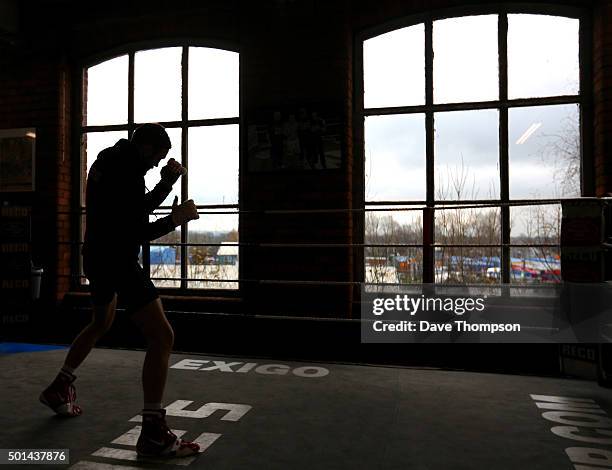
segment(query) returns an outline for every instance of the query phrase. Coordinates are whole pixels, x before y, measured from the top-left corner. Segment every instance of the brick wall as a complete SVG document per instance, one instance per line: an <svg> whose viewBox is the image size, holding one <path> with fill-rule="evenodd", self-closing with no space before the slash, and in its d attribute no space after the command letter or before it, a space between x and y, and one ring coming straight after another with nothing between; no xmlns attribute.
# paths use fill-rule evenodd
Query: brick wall
<svg viewBox="0 0 612 470"><path fill-rule="evenodd" d="M70 78L78 64L127 44L151 40L200 39L232 44L240 47L245 119L262 108L315 105L334 110L345 122L345 161L341 169L331 171L259 173L242 168L242 201L244 210L287 209L351 209L359 206L359 146L353 148L353 138L360 139L353 122L353 39L360 30L435 8L464 6L467 2L447 0L422 1L272 0L253 2L226 1L198 2L179 1L168 4L132 2L119 8L112 2L89 4L86 8L77 2L64 2L38 9L27 32L30 38L26 55L17 54L0 70L0 127L37 127L39 133L37 159L37 190L31 202L35 205L35 233L37 262L61 276L69 273L70 249L56 242L70 239L70 219L55 212L70 208L71 191L76 185L70 179L72 162L79 154L70 144L70 108L66 102L72 91ZM330 280L348 283L360 276L359 250L348 248L289 248L245 249L241 262L243 279L291 280ZM612 192L612 169L609 163L612 128L612 66L612 7L610 2L567 2L548 3L586 6L594 3L594 148L597 194ZM347 244L360 241L355 235L360 229L349 213L271 214L245 214L241 220L241 241L256 243L314 243ZM334 316L351 316L352 285L320 286L270 283L265 285L247 284L244 293L244 309L252 313ZM59 277L46 285L48 297L61 298L68 288L68 277Z"/></svg>
<svg viewBox="0 0 612 470"><path fill-rule="evenodd" d="M56 296L57 300L61 300L66 292L70 289L71 250L71 245L62 243L70 242L72 237L72 218L68 213L71 209L72 192L71 167L71 105L71 75L70 66L65 60L61 60L58 66L57 119L57 192L56 200L57 208L57 253L58 267L57 271L60 276L57 281Z"/></svg>
<svg viewBox="0 0 612 470"><path fill-rule="evenodd" d="M33 261L36 265L43 266L46 272L42 287L43 298L51 298L64 292L66 288L65 280L58 279L52 274L61 272L68 274L64 265L67 260L64 253L59 253L56 242L57 236L64 235L68 228L66 220L59 221L56 213L59 201L67 202L70 191L70 181L66 179L64 172L68 166L68 161L63 162L58 158L60 153L68 155L61 139L60 117L59 100L61 87L59 62L53 58L26 50L20 55L6 54L0 66L0 128L4 129L17 128L36 128L35 193L2 193L0 199L11 204L28 205L33 206L32 221Z"/></svg>
<svg viewBox="0 0 612 470"><path fill-rule="evenodd" d="M594 10L593 19L593 67L594 131L594 154L596 182L596 196L602 196L612 193L612 1L601 1Z"/></svg>
<svg viewBox="0 0 612 470"><path fill-rule="evenodd" d="M244 30L249 39L245 44L244 56L247 115L261 107L270 108L277 106L323 106L344 121L347 129L351 121L350 111L347 106L352 92L347 83L351 66L349 55L350 30L347 23L345 2L286 2L284 8L270 8L264 16L263 24L256 20L243 22ZM351 188L347 168L325 172L279 173L248 173L243 198L247 209L349 209L351 205ZM352 280L351 264L352 248L269 248L264 250L249 250L244 258L244 278L251 279L348 282ZM347 244L351 242L350 213L318 213L254 216L245 221L243 237L255 243ZM254 310L261 313L276 313L330 316L348 316L351 292L350 285L327 286L267 284L252 286L247 292L247 299ZM344 143L350 155L350 141L347 134ZM249 12L249 18L258 17L255 8Z"/></svg>

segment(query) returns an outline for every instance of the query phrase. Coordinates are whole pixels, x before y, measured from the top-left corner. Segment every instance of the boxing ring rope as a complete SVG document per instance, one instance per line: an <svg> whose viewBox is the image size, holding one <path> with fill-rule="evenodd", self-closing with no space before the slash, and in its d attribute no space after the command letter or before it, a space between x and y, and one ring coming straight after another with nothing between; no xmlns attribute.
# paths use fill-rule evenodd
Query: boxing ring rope
<svg viewBox="0 0 612 470"><path fill-rule="evenodd" d="M151 280L170 281L174 281L178 282L182 280L190 282L212 282L243 283L266 285L319 285L342 286L375 286L394 287L421 287L424 283L382 283L370 282L348 281L314 280L284 280L262 279L236 279L232 280L220 279L188 278L179 278L151 277ZM553 284L536 284L532 285L518 284L505 285L497 284L448 284L436 284L435 287L444 289L451 288L494 288L496 289L509 288L515 289L536 288L554 289L558 287ZM86 279L85 275L64 274L60 274L56 277Z"/></svg>
<svg viewBox="0 0 612 470"><path fill-rule="evenodd" d="M368 208L296 209L276 209L240 210L238 205L197 205L199 215L284 215L319 214L334 214L341 213L356 214L370 212L387 212L434 211L512 207L558 205L567 200L589 200L606 201L610 198L578 198L502 201L497 200L483 201L468 200L460 201L436 201L432 206L423 201L380 201L367 203ZM295 243L241 242L211 243L151 242L148 246L212 247L217 246L228 246L242 248L269 249L364 249L368 248L405 249L423 248L424 243L396 243L388 244L372 243ZM350 281L270 279L234 279L175 277L151 277L156 281L230 283L237 283L299 285L328 285L339 286L358 285L417 286L422 283L385 283ZM444 244L432 243L433 248L501 248L505 247L522 248L558 248L560 243L533 243L457 244L452 243ZM162 205L161 210L156 210L152 215L170 215L171 207ZM76 214L85 215L86 208L74 211L57 211L56 214L69 215ZM61 274L57 277L85 279L85 275ZM60 245L83 245L81 241L59 241ZM467 287L467 284L440 284L440 287ZM485 284L474 284L475 287L497 287L497 285ZM612 244L602 242L602 249L612 249ZM526 288L524 284L517 284L509 287ZM536 287L555 287L540 284ZM236 208L228 211L228 207Z"/></svg>
<svg viewBox="0 0 612 470"><path fill-rule="evenodd" d="M149 243L148 246L184 246L205 247L222 246L256 248L294 248L298 249L303 248L422 248L424 244L380 244L338 243L334 244L320 243L250 243L246 242L240 243L197 243L164 242L160 243ZM535 247L539 248L554 247L560 246L554 243L544 244L505 244L501 243L495 244L434 244L430 245L439 248L494 248L506 246L511 247ZM82 245L84 242L65 241L56 243L60 245ZM602 244L602 246L612 247L612 245Z"/></svg>
<svg viewBox="0 0 612 470"><path fill-rule="evenodd" d="M199 215L239 215L243 214L264 215L273 215L345 213L414 211L432 210L436 211L445 210L492 208L549 205L561 204L564 200L575 200L576 198L562 199L519 200L504 202L497 200L478 201L474 200L452 201L436 201L433 205L429 205L424 201L379 201L365 203L369 206L399 206L397 207L338 208L332 209L276 209L242 210L236 205L196 205ZM170 215L172 206L161 206L158 210L154 211L152 215ZM65 211L56 211L57 215L86 214L86 207L79 210ZM205 209L226 209L230 207L236 207L236 210L230 210L218 211ZM605 200L605 198L580 198L580 200ZM417 207L398 207L400 206L419 206Z"/></svg>

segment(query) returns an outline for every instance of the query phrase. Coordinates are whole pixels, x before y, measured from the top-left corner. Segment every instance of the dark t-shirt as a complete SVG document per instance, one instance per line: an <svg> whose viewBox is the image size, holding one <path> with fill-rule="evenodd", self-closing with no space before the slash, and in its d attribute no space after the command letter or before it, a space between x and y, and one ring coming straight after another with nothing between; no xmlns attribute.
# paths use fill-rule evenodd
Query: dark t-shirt
<svg viewBox="0 0 612 470"><path fill-rule="evenodd" d="M83 254L88 265L129 262L137 260L141 244L156 239L174 230L170 215L153 222L149 222L149 214L160 205L169 193L171 187L160 181L152 191L145 193L144 171L137 150L133 144L123 138L113 146L102 151L90 168L86 190L86 227Z"/></svg>

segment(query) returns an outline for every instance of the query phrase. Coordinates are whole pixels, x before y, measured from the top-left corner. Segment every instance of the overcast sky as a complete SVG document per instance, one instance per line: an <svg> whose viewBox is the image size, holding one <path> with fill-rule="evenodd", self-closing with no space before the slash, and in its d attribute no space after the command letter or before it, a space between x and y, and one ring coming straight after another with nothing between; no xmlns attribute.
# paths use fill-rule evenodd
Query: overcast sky
<svg viewBox="0 0 612 470"><path fill-rule="evenodd" d="M238 202L238 182L239 140L238 125L190 127L188 143L189 196L199 205L234 204ZM192 48L189 52L189 119L239 117L239 55L235 52L206 48ZM135 56L135 93L134 118L136 123L177 121L181 119L181 71L182 47L173 47L139 52ZM127 124L128 82L128 56L122 56L88 69L87 125ZM238 227L238 215L207 215L189 223L190 230L227 231ZM127 132L89 133L88 140L87 164L89 169L100 150L112 145L120 138L127 138ZM181 130L177 128L167 128L173 146L167 157L181 161ZM145 181L148 188L152 189L159 180L159 171L167 160L147 173ZM180 195L180 186L178 182L164 204L171 204L175 195Z"/></svg>
<svg viewBox="0 0 612 470"><path fill-rule="evenodd" d="M522 98L578 94L579 78L578 53L578 20L538 15L509 15L508 46L508 98ZM434 114L435 194L438 199L480 199L499 198L498 110L441 112ZM483 15L434 21L433 30L434 66L434 104L445 103L498 100L497 15ZM551 198L579 195L561 187L564 164L557 158L559 146L566 145L559 136L569 137L578 135L579 113L576 105L550 106L511 109L509 113L510 198ZM425 127L424 114L405 115L367 117L365 121L366 169L366 201L425 200ZM424 26L416 25L370 39L364 43L364 101L366 108L417 105L425 104L424 49ZM526 229L518 211L514 211L515 234ZM458 179L465 180L460 198L454 188Z"/></svg>
<svg viewBox="0 0 612 470"><path fill-rule="evenodd" d="M552 96L578 93L578 20L540 15L509 15L508 48L508 90L510 98ZM435 103L494 100L498 98L497 14L435 20L433 30ZM436 198L457 199L453 186L459 174L465 180L461 199L499 198L498 158L498 110L439 112L435 116L435 146ZM560 145L559 136L578 132L578 109L574 104L510 110L509 114L510 194L512 198L558 197L577 195L560 191L561 172L553 150ZM365 121L366 155L366 197L368 201L425 199L425 130L424 113L405 115L368 117ZM425 104L424 26L419 24L373 38L364 42L364 100L366 108ZM237 203L238 199L238 125L191 128L189 138L189 196L199 204ZM189 79L189 119L238 116L238 53L205 48L190 48ZM153 122L179 120L181 115L181 47L138 52L135 58L135 122ZM90 68L88 78L87 125L123 124L127 122L128 80L128 57L122 56ZM91 133L88 138L88 168L100 150L127 136L125 132ZM237 216L204 216L190 228L202 230L224 230L237 227ZM180 161L181 136L179 129L168 129L173 145L170 155ZM159 178L158 168L146 176L147 187L152 188ZM166 203L181 190L177 187Z"/></svg>

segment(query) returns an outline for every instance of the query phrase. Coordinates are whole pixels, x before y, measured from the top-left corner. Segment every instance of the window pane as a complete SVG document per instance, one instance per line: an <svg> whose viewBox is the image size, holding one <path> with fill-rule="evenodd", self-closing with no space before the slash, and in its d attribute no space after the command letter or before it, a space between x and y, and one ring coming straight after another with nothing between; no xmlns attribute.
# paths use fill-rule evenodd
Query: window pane
<svg viewBox="0 0 612 470"><path fill-rule="evenodd" d="M85 206L85 184L90 167L96 159L99 153L103 150L114 145L119 140L123 138L127 139L128 135L127 131L112 131L110 132L96 132L83 134L82 138L83 166L86 170L86 172L83 176L83 180L81 200L81 204Z"/></svg>
<svg viewBox="0 0 612 470"><path fill-rule="evenodd" d="M553 205L517 206L510 208L511 244L560 244L561 216L561 205L555 204Z"/></svg>
<svg viewBox="0 0 612 470"><path fill-rule="evenodd" d="M220 246L196 246L188 247L188 266L189 278L196 279L203 279L203 281L188 281L188 288L229 289L238 289L238 282L231 282L239 279L238 241L238 213L234 214L203 214L200 219L189 223L188 243L211 244L220 244Z"/></svg>
<svg viewBox="0 0 612 470"><path fill-rule="evenodd" d="M189 119L200 119L234 117L239 117L239 53L216 49L197 47L190 47L189 52Z"/></svg>
<svg viewBox="0 0 612 470"><path fill-rule="evenodd" d="M576 197L580 196L580 141L578 105L573 104L509 109L509 190L511 198L545 198Z"/></svg>
<svg viewBox="0 0 612 470"><path fill-rule="evenodd" d="M498 144L499 112L495 110L480 110L476 111L459 111L435 113L435 199L440 200L456 200L495 199L499 198L499 169Z"/></svg>
<svg viewBox="0 0 612 470"><path fill-rule="evenodd" d="M367 201L426 200L425 145L425 119L423 114L375 116L365 118L365 189Z"/></svg>
<svg viewBox="0 0 612 470"><path fill-rule="evenodd" d="M169 287L180 288L181 260L181 248L178 244L181 240L181 228L177 227L175 231L168 234L156 240L155 243L163 243L166 245L158 245L150 246L150 275L155 286L160 287ZM154 215L149 217L151 222L155 221L158 216ZM177 279L176 281L164 279L154 279L156 278L172 278ZM159 215L160 218L167 214Z"/></svg>
<svg viewBox="0 0 612 470"><path fill-rule="evenodd" d="M134 118L137 123L173 121L181 119L181 70L182 48L174 47L136 52L135 57L135 89Z"/></svg>
<svg viewBox="0 0 612 470"><path fill-rule="evenodd" d="M190 128L188 149L189 153L188 161L189 179L189 197L199 205L226 204L238 204L238 192L239 144L239 125L221 125Z"/></svg>
<svg viewBox="0 0 612 470"><path fill-rule="evenodd" d="M508 98L522 98L577 94L579 90L579 20L555 16L517 14L508 16Z"/></svg>
<svg viewBox="0 0 612 470"><path fill-rule="evenodd" d="M420 24L387 33L365 41L363 45L364 73L364 108L410 105L423 105L425 100L424 25Z"/></svg>
<svg viewBox="0 0 612 470"><path fill-rule="evenodd" d="M495 100L499 97L498 82L498 46L497 27L498 19L497 15L450 18L433 22L433 39L434 61L433 68L434 90L434 103L440 103Z"/></svg>
<svg viewBox="0 0 612 470"><path fill-rule="evenodd" d="M499 247L436 247L435 254L435 282L444 284L463 283L497 283L501 280L500 267L500 256L501 252ZM469 209L437 209L435 215L435 244L501 244L501 221L499 208L471 208Z"/></svg>
<svg viewBox="0 0 612 470"><path fill-rule="evenodd" d="M87 172L88 173L91 166L96 159L99 153L106 148L114 146L117 141L121 139L127 139L128 135L127 131L111 131L109 132L99 132L87 133L83 135L83 148L86 160L85 160Z"/></svg>
<svg viewBox="0 0 612 470"><path fill-rule="evenodd" d="M501 229L500 208L470 208L468 209L437 209L435 215L435 240L437 244L501 244Z"/></svg>
<svg viewBox="0 0 612 470"><path fill-rule="evenodd" d="M499 283L501 278L500 274L500 257L501 251L499 248L479 247L437 247L435 253L435 282L443 284L484 283Z"/></svg>
<svg viewBox="0 0 612 470"><path fill-rule="evenodd" d="M91 126L95 125L124 124L128 122L128 67L129 61L128 56L124 55L107 61L87 69L86 92L86 114L83 120L84 125Z"/></svg>
<svg viewBox="0 0 612 470"><path fill-rule="evenodd" d="M370 209L379 208L383 208L380 206L370 206L366 209L365 228L365 244L421 244L423 239L422 230L422 209L399 211L373 211Z"/></svg>
<svg viewBox="0 0 612 470"><path fill-rule="evenodd" d="M166 158L160 162L157 168L154 168L147 172L145 176L145 183L146 187L150 192L160 180L160 170L166 165L170 158L174 158L178 162L182 162L181 153L181 128L171 128L166 130L170 138L172 146ZM183 178L180 178L174 185L172 190L167 198L163 201L162 205L172 205L175 196L178 196L179 204L181 200L181 187Z"/></svg>
<svg viewBox="0 0 612 470"><path fill-rule="evenodd" d="M561 204L541 205L514 207L510 207L511 240L512 244L526 245L522 247L512 247L511 252L511 283L556 283L561 281L560 268L560 252L558 247L536 247L528 245L533 244L560 244L561 214Z"/></svg>
<svg viewBox="0 0 612 470"><path fill-rule="evenodd" d="M422 282L423 260L423 250L420 248L395 248L371 247L365 249L365 282L379 284L393 284L400 283L405 284L418 283Z"/></svg>
<svg viewBox="0 0 612 470"><path fill-rule="evenodd" d="M371 283L409 283L422 282L422 248L372 247L365 247L366 265L365 280ZM365 243L378 245L399 244L421 244L423 239L422 230L422 209L404 211L367 211L365 221ZM381 206L369 206L370 209L381 209Z"/></svg>

